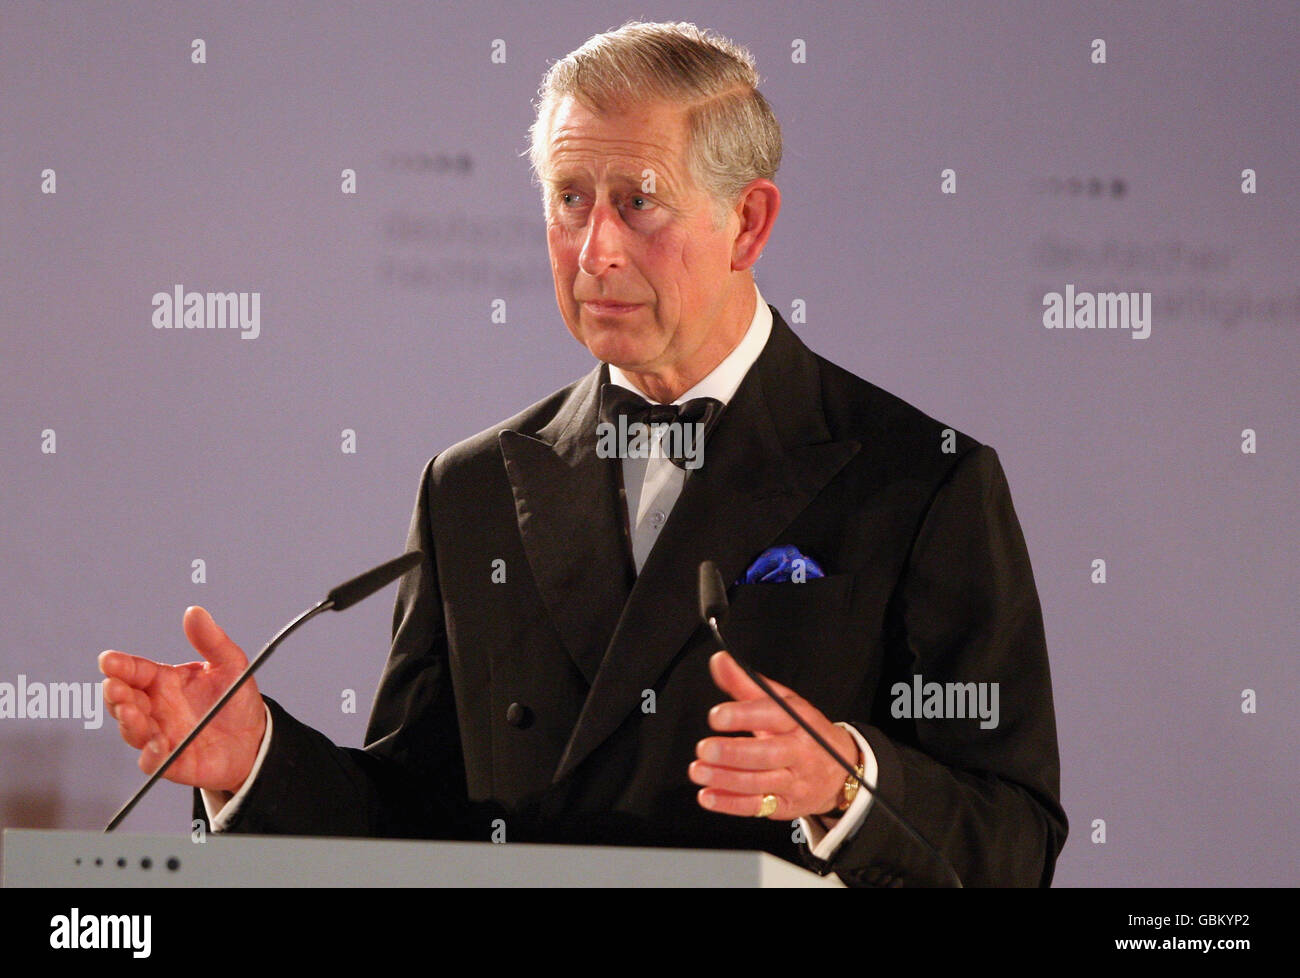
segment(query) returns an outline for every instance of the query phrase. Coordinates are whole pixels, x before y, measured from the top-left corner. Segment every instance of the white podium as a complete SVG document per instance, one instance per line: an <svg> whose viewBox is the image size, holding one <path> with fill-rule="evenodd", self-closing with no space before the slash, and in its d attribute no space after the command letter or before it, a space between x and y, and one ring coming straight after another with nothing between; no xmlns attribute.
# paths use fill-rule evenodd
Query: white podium
<svg viewBox="0 0 1300 978"><path fill-rule="evenodd" d="M8 887L603 887L842 887L837 877L822 877L766 853L744 851L445 842L280 836L208 835L201 844L184 835L140 835L54 830L6 829L3 834L3 886Z"/></svg>

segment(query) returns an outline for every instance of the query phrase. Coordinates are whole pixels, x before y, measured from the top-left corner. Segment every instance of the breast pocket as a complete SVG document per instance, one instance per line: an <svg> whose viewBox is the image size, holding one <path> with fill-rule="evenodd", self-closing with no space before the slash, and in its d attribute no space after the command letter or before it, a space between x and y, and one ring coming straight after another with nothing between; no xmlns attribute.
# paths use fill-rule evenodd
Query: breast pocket
<svg viewBox="0 0 1300 978"><path fill-rule="evenodd" d="M798 582L742 584L732 592L729 617L722 627L724 638L739 657L759 671L805 695L811 681L822 682L853 649L851 611L854 574L839 574Z"/></svg>

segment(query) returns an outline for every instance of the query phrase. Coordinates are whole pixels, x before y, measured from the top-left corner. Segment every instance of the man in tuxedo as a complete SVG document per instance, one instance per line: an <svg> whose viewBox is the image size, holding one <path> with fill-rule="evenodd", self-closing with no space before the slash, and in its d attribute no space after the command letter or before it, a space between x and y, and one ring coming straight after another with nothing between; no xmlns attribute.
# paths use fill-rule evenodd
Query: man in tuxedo
<svg viewBox="0 0 1300 978"><path fill-rule="evenodd" d="M634 25L594 38L548 71L533 133L559 310L571 334L601 362L586 377L431 459L422 474L407 544L426 558L399 583L392 645L362 749L337 747L248 684L167 775L197 788L196 809L217 831L540 841L762 849L861 885L1047 885L1066 833L1045 642L1032 571L996 453L810 352L757 289L752 273L779 213L780 133L744 51L686 25ZM111 650L100 656L110 710L150 771L243 667L246 657L202 608L189 608L183 627L207 663L173 667ZM725 638L854 769L850 777L712 642L697 613L697 567L712 559L732 586ZM703 449L696 459L606 449L602 425L649 414L701 433ZM906 708L896 684L996 690L995 719Z"/></svg>

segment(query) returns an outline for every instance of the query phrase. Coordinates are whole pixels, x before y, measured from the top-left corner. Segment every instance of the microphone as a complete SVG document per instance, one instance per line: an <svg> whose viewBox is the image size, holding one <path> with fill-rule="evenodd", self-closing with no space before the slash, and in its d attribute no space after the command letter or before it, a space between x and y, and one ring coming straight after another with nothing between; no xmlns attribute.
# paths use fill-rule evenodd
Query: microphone
<svg viewBox="0 0 1300 978"><path fill-rule="evenodd" d="M342 611L364 599L417 566L424 557L423 551L413 550L361 574L337 586L328 592L324 604L336 611Z"/></svg>
<svg viewBox="0 0 1300 978"><path fill-rule="evenodd" d="M364 599L417 566L424 557L423 551L413 550L355 577L332 589L325 598L290 622L272 639L250 663L244 671L200 720L191 732L176 747L125 805L121 808L104 829L105 833L113 831L133 809L146 793L165 773L177 758L193 741L242 686L269 657L280 642L305 622L325 610L342 611Z"/></svg>
<svg viewBox="0 0 1300 978"><path fill-rule="evenodd" d="M879 794L857 777L856 769L844 758L779 696L763 676L752 669L728 647L720 631L720 624L725 621L729 608L724 581L715 564L706 560L699 565L699 601L701 618L711 631L720 651L726 650L753 682L807 733L824 751L853 777L859 780L860 789L872 796L874 805L878 805L895 819L906 832L926 849L943 867L955 888L962 888L961 881L948 859L922 836L918 831Z"/></svg>
<svg viewBox="0 0 1300 978"><path fill-rule="evenodd" d="M722 576L713 561L703 561L699 567L699 596L701 617L714 633L716 638L721 642L721 636L717 629L725 620L730 609Z"/></svg>

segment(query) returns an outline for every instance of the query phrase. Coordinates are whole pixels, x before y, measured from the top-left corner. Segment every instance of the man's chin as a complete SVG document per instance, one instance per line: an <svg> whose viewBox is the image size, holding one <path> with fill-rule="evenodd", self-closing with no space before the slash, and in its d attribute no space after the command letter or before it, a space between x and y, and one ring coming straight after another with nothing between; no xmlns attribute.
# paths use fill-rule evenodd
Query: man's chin
<svg viewBox="0 0 1300 978"><path fill-rule="evenodd" d="M632 371L643 370L654 363L662 352L662 343L650 342L659 338L634 335L632 331L608 326L583 323L584 345L595 358L623 369Z"/></svg>

